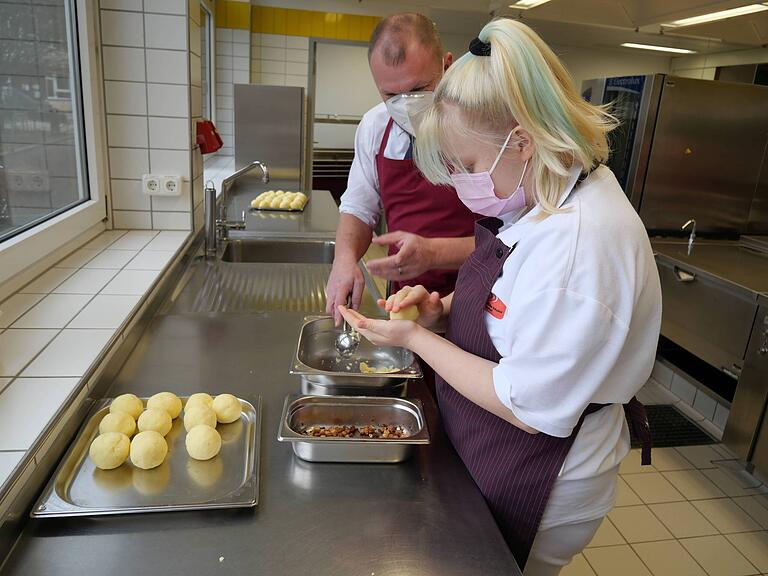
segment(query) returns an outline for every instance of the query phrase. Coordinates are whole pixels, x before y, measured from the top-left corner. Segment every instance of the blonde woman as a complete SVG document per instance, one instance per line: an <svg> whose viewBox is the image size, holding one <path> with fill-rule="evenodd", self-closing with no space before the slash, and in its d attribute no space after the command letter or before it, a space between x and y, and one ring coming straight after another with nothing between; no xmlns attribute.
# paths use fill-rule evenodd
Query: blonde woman
<svg viewBox="0 0 768 576"><path fill-rule="evenodd" d="M630 448L626 414L644 441L643 461L650 462L649 433L643 409L634 397L651 373L660 325L661 297L658 275L646 231L610 170L601 164L609 153L605 134L616 125L610 114L581 100L559 59L530 28L517 21L501 19L487 23L466 54L447 71L437 88L433 105L423 116L417 132L417 164L425 176L434 184L451 184L470 210L488 216L476 226L476 250L461 268L454 293L443 298L416 286L394 311L416 304L421 312L419 322L371 320L343 307L339 309L371 342L408 346L437 372L437 393L445 430L484 495L516 559L528 576L554 575L585 547L614 503L618 466ZM430 330L448 321L445 339Z"/></svg>

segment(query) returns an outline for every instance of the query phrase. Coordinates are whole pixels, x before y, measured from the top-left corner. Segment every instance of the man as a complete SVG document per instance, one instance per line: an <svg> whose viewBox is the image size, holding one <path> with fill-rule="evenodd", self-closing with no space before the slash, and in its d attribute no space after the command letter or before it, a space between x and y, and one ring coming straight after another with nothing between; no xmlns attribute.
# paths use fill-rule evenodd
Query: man
<svg viewBox="0 0 768 576"><path fill-rule="evenodd" d="M474 248L474 216L461 202L452 188L432 185L420 174L413 161L413 124L420 111L431 103L431 93L452 61L452 53L443 53L439 36L432 22L422 14L400 13L384 18L371 35L368 56L372 74L383 101L364 115L357 129L355 141L355 156L350 172L347 189L341 199L339 227L337 231L335 259L326 289L328 314L334 314L337 325L342 321L336 305L346 304L350 293L353 308L359 307L365 282L357 263L371 243L389 246L389 257L368 261L371 273L392 281L395 290L406 284L421 284L443 296L453 291L458 269ZM383 205L389 233L371 239Z"/></svg>

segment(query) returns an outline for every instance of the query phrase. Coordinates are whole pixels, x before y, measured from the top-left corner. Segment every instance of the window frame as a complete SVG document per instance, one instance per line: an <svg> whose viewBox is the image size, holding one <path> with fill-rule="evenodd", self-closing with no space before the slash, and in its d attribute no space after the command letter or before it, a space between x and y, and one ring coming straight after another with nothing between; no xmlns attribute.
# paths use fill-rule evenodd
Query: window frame
<svg viewBox="0 0 768 576"><path fill-rule="evenodd" d="M105 229L108 221L106 192L107 184L106 134L102 82L98 64L100 57L97 11L96 3L85 0L74 0L77 36L76 43L78 55L70 55L70 62L75 56L79 62L80 80L79 92L82 98L82 116L79 120L83 127L84 146L77 147L78 163L83 164L90 198L0 243L0 300L7 290L6 285L12 280L21 285L55 263L59 258ZM86 157L80 162L80 155L84 152Z"/></svg>
<svg viewBox="0 0 768 576"><path fill-rule="evenodd" d="M208 66L208 75L210 83L209 88L209 106L210 104L209 116L207 119L215 123L216 107L216 82L215 51L216 44L215 31L215 11L211 5L205 0L201 0L201 8L206 11L208 19L208 43L209 49L207 54Z"/></svg>

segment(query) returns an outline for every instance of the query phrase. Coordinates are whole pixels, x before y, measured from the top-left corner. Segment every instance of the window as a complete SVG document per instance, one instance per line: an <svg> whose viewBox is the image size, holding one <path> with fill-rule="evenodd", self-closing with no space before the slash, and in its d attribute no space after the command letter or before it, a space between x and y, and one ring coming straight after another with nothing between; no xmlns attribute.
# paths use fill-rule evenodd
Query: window
<svg viewBox="0 0 768 576"><path fill-rule="evenodd" d="M213 54L212 45L213 24L211 14L206 6L201 3L201 46L202 82L202 117L208 119L212 119L212 112L213 108L212 101L213 96L212 83L212 58Z"/></svg>
<svg viewBox="0 0 768 576"><path fill-rule="evenodd" d="M80 76L76 5L74 0L47 0L43 2L0 0L0 243L64 212L90 200L84 137L83 104Z"/></svg>

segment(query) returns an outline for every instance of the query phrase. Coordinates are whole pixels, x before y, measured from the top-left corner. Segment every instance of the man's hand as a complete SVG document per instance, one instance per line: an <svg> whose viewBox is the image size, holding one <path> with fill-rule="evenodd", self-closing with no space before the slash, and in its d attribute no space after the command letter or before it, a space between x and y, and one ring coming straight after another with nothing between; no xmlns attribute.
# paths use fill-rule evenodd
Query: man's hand
<svg viewBox="0 0 768 576"><path fill-rule="evenodd" d="M433 268L434 268L434 255L430 239L412 233L401 231L396 231L373 238L372 243L379 245L395 245L398 249L397 253L387 257L368 261L367 266L372 274L390 280L400 281L416 277Z"/></svg>
<svg viewBox="0 0 768 576"><path fill-rule="evenodd" d="M356 261L336 259L333 265L326 288L326 313L334 316L335 325L340 326L342 317L337 306L342 305L346 306L348 297L352 293L352 308L357 309L360 305L365 284L363 275Z"/></svg>

